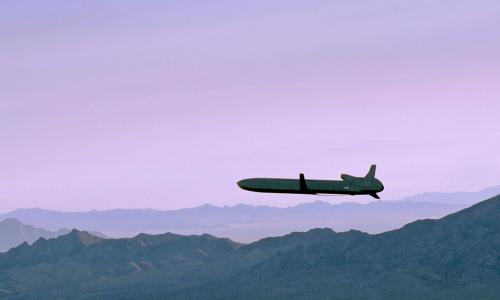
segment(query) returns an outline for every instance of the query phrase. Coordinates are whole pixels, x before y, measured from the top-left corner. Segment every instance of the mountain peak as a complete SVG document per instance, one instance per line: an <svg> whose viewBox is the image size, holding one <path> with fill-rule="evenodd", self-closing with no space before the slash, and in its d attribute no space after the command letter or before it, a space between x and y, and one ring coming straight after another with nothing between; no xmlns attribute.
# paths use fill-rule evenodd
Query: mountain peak
<svg viewBox="0 0 500 300"><path fill-rule="evenodd" d="M7 218L1 221L0 220L0 225L11 226L21 226L23 225L18 219L14 218Z"/></svg>
<svg viewBox="0 0 500 300"><path fill-rule="evenodd" d="M198 207L201 209L208 209L206 210L210 209L210 210L214 209L218 209L219 207L216 206L208 203L204 204Z"/></svg>
<svg viewBox="0 0 500 300"><path fill-rule="evenodd" d="M16 218L10 217L0 221L0 252L6 251L24 242L32 243L37 240L41 237L55 237L55 233L40 228L36 228L33 226L24 224Z"/></svg>
<svg viewBox="0 0 500 300"><path fill-rule="evenodd" d="M74 229L69 233L60 237L59 238L59 239L63 239L77 241L82 244L82 245L87 246L97 243L103 240L102 238L95 236L91 234L86 231L82 231L75 229Z"/></svg>

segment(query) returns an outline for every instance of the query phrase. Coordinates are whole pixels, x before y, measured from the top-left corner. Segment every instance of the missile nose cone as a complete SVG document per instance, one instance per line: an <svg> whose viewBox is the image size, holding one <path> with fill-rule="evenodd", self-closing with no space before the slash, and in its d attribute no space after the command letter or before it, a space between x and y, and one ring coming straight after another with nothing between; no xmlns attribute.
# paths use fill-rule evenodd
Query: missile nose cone
<svg viewBox="0 0 500 300"><path fill-rule="evenodd" d="M248 179L244 179L237 182L237 185L242 189L249 191L256 191L257 186L256 185L256 179L254 178L246 178Z"/></svg>
<svg viewBox="0 0 500 300"><path fill-rule="evenodd" d="M245 179L238 181L237 184L241 189L248 189L248 179Z"/></svg>

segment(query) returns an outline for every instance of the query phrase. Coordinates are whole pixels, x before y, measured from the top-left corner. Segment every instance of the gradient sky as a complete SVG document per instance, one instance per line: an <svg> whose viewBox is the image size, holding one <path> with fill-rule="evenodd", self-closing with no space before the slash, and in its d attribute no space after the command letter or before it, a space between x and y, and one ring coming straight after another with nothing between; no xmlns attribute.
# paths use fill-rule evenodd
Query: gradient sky
<svg viewBox="0 0 500 300"><path fill-rule="evenodd" d="M378 176L387 186L381 196L387 200L428 191L472 191L500 184L500 1L427 0L413 1L289 1L30 1L0 1L0 211L29 207L69 210L124 208L172 209L209 203L217 205L250 204L284 206L311 201L371 201L365 197L328 197L258 194L240 190L235 182L246 177L297 177L303 171L307 178L338 178L341 172L364 176L371 163L378 163Z"/></svg>

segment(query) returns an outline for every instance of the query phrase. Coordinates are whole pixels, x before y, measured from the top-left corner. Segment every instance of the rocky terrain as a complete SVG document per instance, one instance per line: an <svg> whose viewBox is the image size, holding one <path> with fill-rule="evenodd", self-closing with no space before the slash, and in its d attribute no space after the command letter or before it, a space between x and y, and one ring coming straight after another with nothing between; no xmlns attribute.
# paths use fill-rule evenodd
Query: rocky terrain
<svg viewBox="0 0 500 300"><path fill-rule="evenodd" d="M373 235L354 230L337 233L330 229L315 229L305 232L295 232L284 236L263 239L249 244L242 244L209 235L187 236L172 234L151 235L141 234L133 238L105 240L78 229L55 239L41 239L30 246L26 243L0 255L0 297L8 299L112 299L338 299L382 299L393 298L416 299L439 299L451 297L458 299L494 299L500 292L500 195L438 220L420 220L406 225L400 229Z"/></svg>

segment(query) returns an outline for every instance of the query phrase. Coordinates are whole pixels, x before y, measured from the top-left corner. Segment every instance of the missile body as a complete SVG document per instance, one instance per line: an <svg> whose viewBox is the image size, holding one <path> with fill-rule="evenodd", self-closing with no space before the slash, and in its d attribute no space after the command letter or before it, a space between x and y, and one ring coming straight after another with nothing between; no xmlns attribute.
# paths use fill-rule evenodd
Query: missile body
<svg viewBox="0 0 500 300"><path fill-rule="evenodd" d="M256 192L273 193L309 194L333 194L356 195L370 195L378 199L377 193L382 191L384 188L383 184L375 177L375 166L373 165L368 173L365 177L356 177L345 174L341 176L342 180L322 180L308 179L307 181L302 173L298 179L270 178L251 178L242 180L237 183L239 187L245 190Z"/></svg>

